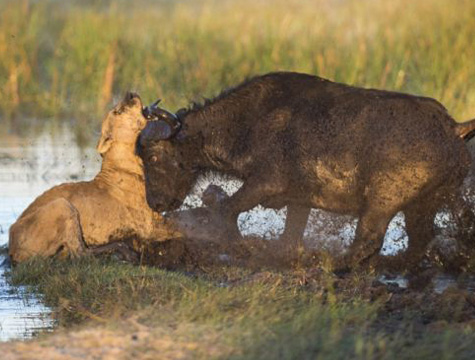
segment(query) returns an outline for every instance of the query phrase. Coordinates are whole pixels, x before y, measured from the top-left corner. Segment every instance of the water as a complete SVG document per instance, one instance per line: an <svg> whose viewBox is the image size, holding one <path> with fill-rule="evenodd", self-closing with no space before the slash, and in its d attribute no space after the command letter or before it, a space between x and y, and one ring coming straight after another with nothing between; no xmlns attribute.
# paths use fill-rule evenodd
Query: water
<svg viewBox="0 0 475 360"><path fill-rule="evenodd" d="M434 278L432 282L433 282L434 291L438 294L441 294L450 287L461 288L459 289L464 289L470 292L475 292L475 276L471 275L472 276L467 276L461 279L457 279L457 278L451 275L445 274L440 274Z"/></svg>
<svg viewBox="0 0 475 360"><path fill-rule="evenodd" d="M355 235L357 221L354 217L338 215L312 208L304 236L305 245L309 248L335 248L339 250L343 249L351 242ZM277 238L284 231L286 212L286 208L278 210L268 209L258 206L251 210L240 214L238 218L239 231L245 236L251 235L263 237L270 240ZM183 208L201 206L200 196L209 184L219 185L230 195L237 191L243 183L237 179L225 179L215 174L207 174L199 179L191 195L186 198ZM407 247L408 238L404 227L405 225L404 215L399 212L389 224L381 252L384 255L391 255L403 250Z"/></svg>
<svg viewBox="0 0 475 360"><path fill-rule="evenodd" d="M59 129L47 128L38 135L25 137L10 135L0 137L0 247L5 247L8 241L8 231L10 226L27 206L40 194L50 187L63 182L74 180L90 179L96 174L100 167L100 160L96 155L94 149L81 150L76 144L73 134L67 126ZM15 339L26 339L32 337L40 330L51 328L53 324L49 309L42 304L39 298L24 294L25 289L9 286L4 276L7 265L0 265L0 341ZM7 254L3 251L0 255L0 264L4 263Z"/></svg>
<svg viewBox="0 0 475 360"><path fill-rule="evenodd" d="M7 284L3 275L5 269L3 266L0 270L2 274L0 277L0 341L5 341L15 339L26 339L30 338L40 331L52 328L53 322L48 309L43 305L39 299L34 297L29 294L25 294L25 289L21 287L13 289Z"/></svg>
<svg viewBox="0 0 475 360"><path fill-rule="evenodd" d="M441 295L445 291L450 288L455 288L467 290L469 292L475 292L475 276L472 275L459 278L453 275L441 273L439 273L432 278L432 287L434 292ZM382 275L377 279L381 282L387 285L396 285L400 288L406 289L409 285L409 280L405 277L401 275L397 275L393 277L389 277Z"/></svg>

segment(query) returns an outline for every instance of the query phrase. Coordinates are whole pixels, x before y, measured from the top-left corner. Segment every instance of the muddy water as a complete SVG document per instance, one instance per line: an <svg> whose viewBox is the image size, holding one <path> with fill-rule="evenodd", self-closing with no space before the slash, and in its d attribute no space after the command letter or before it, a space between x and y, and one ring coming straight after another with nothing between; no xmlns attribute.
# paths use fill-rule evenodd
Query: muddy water
<svg viewBox="0 0 475 360"><path fill-rule="evenodd" d="M12 339L25 339L30 337L40 330L54 326L48 310L41 302L39 298L30 295L24 296L25 289L11 287L7 284L4 275L8 267L5 248L7 244L9 227L33 199L47 189L55 185L66 181L87 179L92 177L99 169L100 163L93 149L82 150L77 146L71 131L66 126L58 129L47 128L39 134L21 137L10 135L4 135L0 137L0 245L3 249L0 254L0 342Z"/></svg>

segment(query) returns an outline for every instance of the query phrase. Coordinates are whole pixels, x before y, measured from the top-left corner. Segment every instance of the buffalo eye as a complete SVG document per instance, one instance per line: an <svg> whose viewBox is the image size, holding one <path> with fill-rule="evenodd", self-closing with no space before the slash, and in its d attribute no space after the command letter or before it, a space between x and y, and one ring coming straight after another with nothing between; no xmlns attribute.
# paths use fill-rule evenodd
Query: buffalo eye
<svg viewBox="0 0 475 360"><path fill-rule="evenodd" d="M158 161L158 157L155 155L153 155L149 158L150 162L154 163Z"/></svg>

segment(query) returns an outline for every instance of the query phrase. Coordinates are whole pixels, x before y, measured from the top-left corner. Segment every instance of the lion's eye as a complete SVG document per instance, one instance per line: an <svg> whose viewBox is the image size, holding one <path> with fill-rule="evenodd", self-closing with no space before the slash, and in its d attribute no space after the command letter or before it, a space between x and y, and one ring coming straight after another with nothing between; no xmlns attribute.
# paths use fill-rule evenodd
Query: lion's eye
<svg viewBox="0 0 475 360"><path fill-rule="evenodd" d="M152 155L149 160L152 162L157 162L158 161L158 157L154 155Z"/></svg>

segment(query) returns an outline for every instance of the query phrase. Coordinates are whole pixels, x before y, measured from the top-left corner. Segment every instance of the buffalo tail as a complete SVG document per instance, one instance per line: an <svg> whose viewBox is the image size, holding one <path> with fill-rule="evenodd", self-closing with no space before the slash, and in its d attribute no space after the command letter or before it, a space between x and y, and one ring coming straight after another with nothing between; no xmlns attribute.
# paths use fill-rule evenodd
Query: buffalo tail
<svg viewBox="0 0 475 360"><path fill-rule="evenodd" d="M456 135L463 139L464 141L468 141L475 136L475 119L462 123L460 123L456 124L455 129Z"/></svg>

